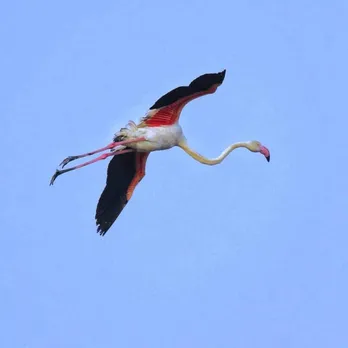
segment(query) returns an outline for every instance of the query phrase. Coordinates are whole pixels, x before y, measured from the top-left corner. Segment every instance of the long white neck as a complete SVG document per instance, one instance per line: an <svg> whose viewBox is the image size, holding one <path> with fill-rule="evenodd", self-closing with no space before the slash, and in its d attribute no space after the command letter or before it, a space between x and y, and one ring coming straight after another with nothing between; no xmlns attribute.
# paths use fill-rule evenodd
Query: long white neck
<svg viewBox="0 0 348 348"><path fill-rule="evenodd" d="M231 152L237 148L243 147L248 148L249 144L245 142L241 142L235 143L226 148L218 157L211 159L205 157L196 152L190 148L189 148L185 141L178 143L178 146L181 148L188 154L193 158L203 164L210 165L215 165L221 163Z"/></svg>

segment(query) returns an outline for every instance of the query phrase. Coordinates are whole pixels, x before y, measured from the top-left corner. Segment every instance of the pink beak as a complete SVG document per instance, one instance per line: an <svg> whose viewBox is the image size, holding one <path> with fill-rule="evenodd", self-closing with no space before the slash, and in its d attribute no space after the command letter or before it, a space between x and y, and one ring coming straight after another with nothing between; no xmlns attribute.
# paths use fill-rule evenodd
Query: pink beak
<svg viewBox="0 0 348 348"><path fill-rule="evenodd" d="M263 154L268 162L270 161L270 151L264 146L260 146L260 153Z"/></svg>

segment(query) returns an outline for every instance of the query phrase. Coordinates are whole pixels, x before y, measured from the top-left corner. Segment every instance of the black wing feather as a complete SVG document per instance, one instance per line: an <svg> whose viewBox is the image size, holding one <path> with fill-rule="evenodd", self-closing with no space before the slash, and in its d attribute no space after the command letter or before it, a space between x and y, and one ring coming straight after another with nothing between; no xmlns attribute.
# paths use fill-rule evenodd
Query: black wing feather
<svg viewBox="0 0 348 348"><path fill-rule="evenodd" d="M183 98L191 95L209 90L212 86L217 84L220 85L224 81L226 70L221 71L223 72L215 73L210 73L202 75L195 79L187 86L181 86L174 89L169 92L158 99L155 103L149 110L158 109L162 107L167 106Z"/></svg>
<svg viewBox="0 0 348 348"><path fill-rule="evenodd" d="M114 156L108 165L106 185L101 195L97 206L95 218L98 227L97 230L102 236L106 233L115 221L128 202L127 197L127 192L128 188L136 174L136 152L132 152Z"/></svg>

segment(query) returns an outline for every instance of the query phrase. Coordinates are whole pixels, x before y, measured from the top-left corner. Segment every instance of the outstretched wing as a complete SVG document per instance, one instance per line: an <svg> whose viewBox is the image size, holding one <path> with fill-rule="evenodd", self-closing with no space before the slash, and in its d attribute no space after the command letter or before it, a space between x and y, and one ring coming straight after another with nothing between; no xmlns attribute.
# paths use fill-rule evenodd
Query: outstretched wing
<svg viewBox="0 0 348 348"><path fill-rule="evenodd" d="M97 228L97 232L103 235L108 231L130 199L135 188L145 175L145 171L146 161L149 153L141 152L130 152L128 153L114 156L108 165L106 185L100 197L97 207L95 216Z"/></svg>
<svg viewBox="0 0 348 348"><path fill-rule="evenodd" d="M214 93L219 86L223 83L225 76L226 70L221 71L223 72L205 74L200 76L194 80L187 86L178 87L169 92L156 101L156 102L149 110L146 116L141 121L138 127L150 127L168 125L174 124L179 118L182 110L185 105L192 100L201 96Z"/></svg>

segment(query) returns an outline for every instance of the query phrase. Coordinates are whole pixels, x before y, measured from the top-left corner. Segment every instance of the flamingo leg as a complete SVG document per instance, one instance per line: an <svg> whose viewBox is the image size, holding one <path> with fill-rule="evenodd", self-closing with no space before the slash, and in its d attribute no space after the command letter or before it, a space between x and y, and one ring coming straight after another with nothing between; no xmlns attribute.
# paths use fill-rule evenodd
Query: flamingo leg
<svg viewBox="0 0 348 348"><path fill-rule="evenodd" d="M115 152L106 153L101 155L94 159L76 166L66 169L60 170L56 170L55 174L52 177L50 183L50 185L53 185L54 182L58 176L67 172L75 170L105 159L108 157L118 155L124 154L126 153L136 151L132 149L125 149L127 150L123 150Z"/></svg>
<svg viewBox="0 0 348 348"><path fill-rule="evenodd" d="M63 168L70 162L74 160L93 155L94 154L107 150L115 148L116 146L130 144L128 143L133 143L142 141L146 140L144 137L142 137L138 138L117 142L113 142L102 148L80 155L66 157L59 165Z"/></svg>

